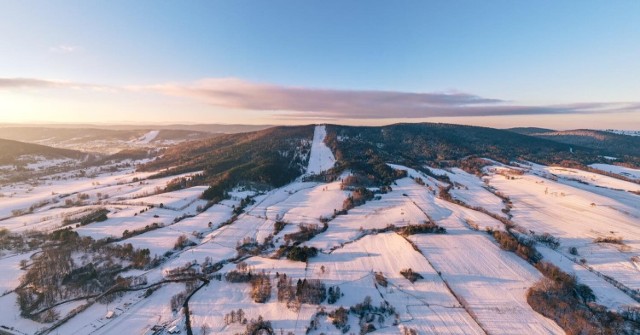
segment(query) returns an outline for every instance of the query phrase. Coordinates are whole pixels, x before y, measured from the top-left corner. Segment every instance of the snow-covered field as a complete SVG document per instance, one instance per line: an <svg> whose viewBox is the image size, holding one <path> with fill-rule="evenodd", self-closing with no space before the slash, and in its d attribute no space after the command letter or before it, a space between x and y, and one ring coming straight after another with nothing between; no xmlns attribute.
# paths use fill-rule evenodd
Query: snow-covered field
<svg viewBox="0 0 640 335"><path fill-rule="evenodd" d="M568 180L578 181L582 183L591 184L600 187L629 191L640 191L640 184L630 182L599 174L575 169L559 167L544 167L533 163L533 171L540 172L545 172L563 179Z"/></svg>
<svg viewBox="0 0 640 335"><path fill-rule="evenodd" d="M634 169L626 167L615 165L596 163L598 164L591 164L590 167L600 170L613 173L618 174L622 176L636 180L640 180L640 169Z"/></svg>
<svg viewBox="0 0 640 335"><path fill-rule="evenodd" d="M367 230L376 229L383 229L391 225L398 227L414 224L420 224L428 219L423 209L415 204L412 197L403 195L403 194L429 197L427 190L409 178L405 178L397 181L393 187L393 191L382 195L380 200L372 200L363 205L350 210L347 215L341 215L332 220L326 232L319 238L311 239L306 245L328 250L336 248L363 235ZM442 214L434 211L429 214L438 219Z"/></svg>
<svg viewBox="0 0 640 335"><path fill-rule="evenodd" d="M19 286L20 280L19 280L22 273L20 262L24 261L28 262L33 252L26 252L28 253L9 255L2 255L0 258L0 269L3 269L0 272L0 296L5 294L5 293L14 289Z"/></svg>
<svg viewBox="0 0 640 335"><path fill-rule="evenodd" d="M222 223L230 218L232 214L232 210L231 205L225 205L217 204L195 217L185 219L177 223L170 225L136 236L126 239L125 243L131 243L134 247L143 249L146 248L150 250L151 254L161 256L168 251L172 250L178 237L184 235L197 242L199 233L205 233L216 228ZM211 228L208 224L211 223Z"/></svg>
<svg viewBox="0 0 640 335"><path fill-rule="evenodd" d="M485 183L481 179L458 168L454 168L449 171L440 170L441 173L434 171L435 174L446 175L453 183L450 193L454 198L462 201L474 207L481 207L494 214L505 216L502 211L505 207L505 205L501 199L490 191Z"/></svg>
<svg viewBox="0 0 640 335"><path fill-rule="evenodd" d="M640 289L640 270L634 259L640 255L640 196L621 190L607 189L612 185L608 179L599 177L589 179L589 185L565 179L565 175L559 173L560 178L546 178L528 173L510 180L501 175L494 175L490 180L490 184L509 197L513 203L512 211L513 221L527 232L533 232L538 235L548 233L559 239L561 245L559 251L566 255L571 247L576 247L578 259L584 259L585 266L602 274L610 276L624 285L633 289ZM621 244L596 243L596 238L621 238ZM570 178L576 178L576 173L570 173ZM588 176L593 173L583 173Z"/></svg>
<svg viewBox="0 0 640 335"><path fill-rule="evenodd" d="M490 334L563 334L564 332L554 323L533 311L526 301L526 290L542 277L533 267L514 254L503 251L482 233L472 231L463 225L456 214L441 223L449 231L444 235L415 235L411 237L421 251L447 282L453 291L466 303L486 332Z"/></svg>
<svg viewBox="0 0 640 335"><path fill-rule="evenodd" d="M107 220L69 227L81 235L99 239L109 237L116 243L147 249L161 260L159 266L144 270L128 270L122 276L145 276L149 285L168 279L172 270L187 266L203 277L204 262L218 265L206 284L191 297L189 304L191 325L195 334L233 334L245 332L245 324L224 322L226 315L241 308L249 321L261 316L270 322L276 334L341 334L326 314L370 300L373 306L391 306L392 312L366 320L376 327L375 334L398 334L404 329L413 329L419 334L564 334L554 322L535 312L527 303L526 293L542 276L532 265L500 247L484 229L505 230L502 220L510 216L520 233L532 236L548 233L559 239L560 245L556 250L537 244L545 260L553 263L593 289L598 303L614 311L640 304L619 287L639 290L640 282L640 196L631 192L639 185L581 170L531 165L518 168L495 164L481 178L456 168L448 170L430 169L434 174L447 175L452 182L451 197L472 207L481 207L487 214L438 198L438 188L448 184L413 169L390 163L391 168L406 170L409 175L392 183L392 190L344 213L339 213L350 191L342 189L340 180L327 183L297 181L266 192L234 190L230 198L210 207L199 197L207 187L201 186L165 193L164 187L174 178L148 179L151 173L138 173L130 169L92 174L92 178L70 174L47 178L31 185L24 183L0 187L0 227L16 233L32 230L49 231L61 228L64 219L101 208L108 210ZM83 299L55 307L62 317L85 302L92 305L52 331L62 334L146 334L156 325L162 335L174 327L183 334L187 333L183 311L171 311L171 299L186 289L183 282L166 282L150 293L144 289L124 293L107 304ZM23 253L0 253L0 326L17 328L16 334L32 334L51 325L21 318L16 294L10 292L20 284L21 260L29 263L35 250ZM294 287L299 280L319 279L327 288L339 288L342 293L334 303L302 304L298 309L278 300L277 275L291 277ZM325 221L328 228L298 246L318 248L318 254L304 262L278 257L281 248L294 245L284 239L307 225L322 226ZM264 303L253 302L251 283L231 283L223 275L235 270L241 260L254 272L269 275L271 297ZM336 160L324 143L326 127L316 126L307 173L316 174L331 168ZM446 233L403 236L393 228L432 222L446 229ZM355 313L348 313L349 333L360 333L360 321ZM411 283L401 272L409 268L422 277ZM243 253L242 245L259 245L266 242L257 253ZM597 242L597 238L621 238L621 244ZM191 244L176 248L177 238L184 235ZM246 197L253 200L241 211L236 209ZM36 204L30 213L15 213ZM139 141L155 139L152 131ZM312 319L318 326L306 332ZM124 234L143 229L148 230L138 234Z"/></svg>
<svg viewBox="0 0 640 335"><path fill-rule="evenodd" d="M349 292L339 303L346 307L359 303L367 296L374 298L374 304L379 304L379 301L387 301L396 307L400 324L411 324L425 332L439 334L451 333L468 334L482 334L482 330L469 314L463 308L424 256L418 252L402 237L394 233L384 233L376 235L370 235L335 251L328 255L322 255L310 262L308 272L325 281L339 285L343 292ZM410 268L425 278L412 283L401 275L400 271ZM387 287L374 286L374 272L382 273L389 283ZM430 324L429 320L439 320ZM419 307L419 312L412 310ZM396 326L393 331L398 331Z"/></svg>

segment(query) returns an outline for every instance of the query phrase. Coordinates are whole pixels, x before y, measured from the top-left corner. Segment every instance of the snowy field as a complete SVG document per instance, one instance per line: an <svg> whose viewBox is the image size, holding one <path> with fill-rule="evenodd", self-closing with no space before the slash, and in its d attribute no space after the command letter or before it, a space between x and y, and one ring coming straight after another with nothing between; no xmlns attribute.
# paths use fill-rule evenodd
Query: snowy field
<svg viewBox="0 0 640 335"><path fill-rule="evenodd" d="M603 175L570 168L552 167L542 167L539 165L534 165L534 170L542 170L563 179L579 181L582 183L591 184L601 187L619 190L640 192L640 184L633 183L626 181Z"/></svg>
<svg viewBox="0 0 640 335"><path fill-rule="evenodd" d="M480 207L485 209L494 214L505 216L505 215L502 211L505 207L505 205L501 199L489 190L487 185L479 178L464 171L458 168L454 168L449 171L439 170L440 173L435 171L432 173L448 176L453 183L450 193L454 198L464 202L474 207Z"/></svg>
<svg viewBox="0 0 640 335"><path fill-rule="evenodd" d="M538 234L548 233L559 239L561 245L559 251L568 255L568 248L575 247L579 259L585 259L585 265L600 273L608 276L633 289L640 289L640 270L634 259L640 255L640 196L621 190L610 190L611 182L605 178L591 178L589 184L581 183L561 178L540 177L536 171L532 174L528 173L510 180L501 175L495 175L489 180L492 186L509 197L513 203L512 211L513 221L527 232ZM596 238L621 238L622 244L596 243ZM575 178L575 173L571 173L571 179ZM551 171L561 172L555 169Z"/></svg>
<svg viewBox="0 0 640 335"><path fill-rule="evenodd" d="M526 302L526 290L542 277L533 267L514 254L503 251L482 233L472 231L464 226L455 213L450 219L443 221L443 225L449 232L443 236L435 235L415 235L411 238L425 256L442 275L455 293L464 300L486 332L490 334L563 334L564 332L554 323L533 311Z"/></svg>
<svg viewBox="0 0 640 335"><path fill-rule="evenodd" d="M368 321L377 328L374 334L397 334L408 328L420 334L564 334L554 322L535 312L526 301L526 291L543 277L531 264L502 249L484 229L505 230L502 220L510 214L517 230L532 237L548 233L559 239L560 245L556 250L537 244L545 260L553 263L593 289L598 303L614 311L640 304L619 287L640 290L640 197L632 192L636 184L580 170L532 165L515 168L495 163L481 178L458 169L442 170L430 168L433 173L448 176L452 183L451 197L472 207L481 207L490 215L438 198L438 188L448 185L411 168L390 164L392 168L407 171L408 176L394 181L389 192L337 216L350 192L342 189L340 180L328 183L296 181L268 192L233 191L230 198L210 207L199 197L207 187L201 186L165 193L164 187L174 178L148 179L150 173L137 173L130 169L112 173L97 173L90 178L71 174L59 178L51 177L33 185L25 183L0 187L0 227L16 233L32 230L50 231L61 228L64 219L102 208L108 210L107 220L70 227L82 236L118 239L114 242L147 249L162 262L155 268L123 272L124 277L146 276L148 286L168 279L172 270L187 266L202 276L205 262L219 265L208 281L189 301L190 319L194 334L233 334L245 332L245 324L224 322L231 310L242 309L246 319L269 319L276 334L341 334L327 314L369 300L373 306L391 306L392 312ZM79 300L55 307L62 317L84 303L90 306L51 332L63 334L151 334L153 326L165 335L172 329L186 335L185 316L181 310L171 310L171 299L185 290L184 282L166 282L146 294L145 290L127 292L107 303ZM20 330L14 334L32 334L51 325L21 318L14 289L20 284L21 262L29 264L33 251L19 254L4 252L0 255L0 325ZM305 303L296 308L278 300L278 278L285 274L294 282L315 279L342 293L335 302ZM327 229L296 246L318 248L318 254L304 262L277 257L281 246L289 246L284 237L310 225L322 226L327 221ZM254 273L265 273L271 285L269 298L263 303L253 302L251 283L227 281L224 275L236 270L241 260ZM324 142L326 127L316 126L307 174L319 174L335 165L335 158ZM446 229L446 233L403 236L392 229L431 222ZM349 333L360 333L360 321L355 313L348 313ZM266 243L258 253L243 253L241 246ZM413 283L401 273L408 269L420 275ZM620 238L621 243L599 243L597 238ZM176 247L179 236L186 236L190 245ZM247 196L252 200L242 211L235 210ZM136 141L151 141L158 135L151 132ZM40 202L30 213L14 213ZM143 229L147 231L134 235L124 233ZM317 327L306 332L313 319ZM513 208L506 210L506 196ZM74 204L65 204L65 199L72 199Z"/></svg>
<svg viewBox="0 0 640 335"><path fill-rule="evenodd" d="M597 163L599 164L591 164L590 167L600 170L613 173L618 174L625 177L636 180L640 180L640 169L634 169L617 165L603 164Z"/></svg>

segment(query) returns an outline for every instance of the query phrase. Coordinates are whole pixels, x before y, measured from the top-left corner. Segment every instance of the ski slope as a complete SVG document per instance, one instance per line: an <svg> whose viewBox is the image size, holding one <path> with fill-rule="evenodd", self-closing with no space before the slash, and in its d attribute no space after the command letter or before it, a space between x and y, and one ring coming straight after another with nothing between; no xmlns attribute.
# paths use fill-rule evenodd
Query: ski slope
<svg viewBox="0 0 640 335"><path fill-rule="evenodd" d="M135 141L135 143L140 144L148 144L154 140L159 134L160 131L156 130L152 130L154 131L150 131L139 138Z"/></svg>
<svg viewBox="0 0 640 335"><path fill-rule="evenodd" d="M310 151L309 161L306 173L309 174L318 174L333 167L335 163L335 158L330 148L328 148L324 142L326 135L326 125L319 125L315 127L313 141L311 147L311 153Z"/></svg>

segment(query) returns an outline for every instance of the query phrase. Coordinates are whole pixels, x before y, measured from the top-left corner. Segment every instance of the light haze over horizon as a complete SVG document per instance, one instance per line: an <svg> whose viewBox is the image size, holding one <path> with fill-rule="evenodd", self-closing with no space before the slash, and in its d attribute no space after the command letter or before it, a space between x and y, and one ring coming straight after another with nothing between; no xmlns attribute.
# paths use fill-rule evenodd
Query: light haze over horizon
<svg viewBox="0 0 640 335"><path fill-rule="evenodd" d="M173 123L292 124L327 123L378 125L399 122L442 122L478 125L500 128L530 126L558 129L587 128L640 129L640 1L489 2L381 1L186 1L6 1L0 4L0 123L112 123L167 124Z"/></svg>

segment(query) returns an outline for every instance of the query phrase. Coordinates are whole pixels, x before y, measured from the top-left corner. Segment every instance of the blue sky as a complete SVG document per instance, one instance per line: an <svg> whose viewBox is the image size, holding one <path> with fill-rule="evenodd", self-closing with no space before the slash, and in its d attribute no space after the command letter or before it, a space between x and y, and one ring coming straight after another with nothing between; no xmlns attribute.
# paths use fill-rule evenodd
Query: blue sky
<svg viewBox="0 0 640 335"><path fill-rule="evenodd" d="M559 128L640 128L640 1L323 1L3 1L0 7L0 122L169 122L284 123L335 122L358 124L378 124L402 121L431 121L478 124L498 127L532 125Z"/></svg>

